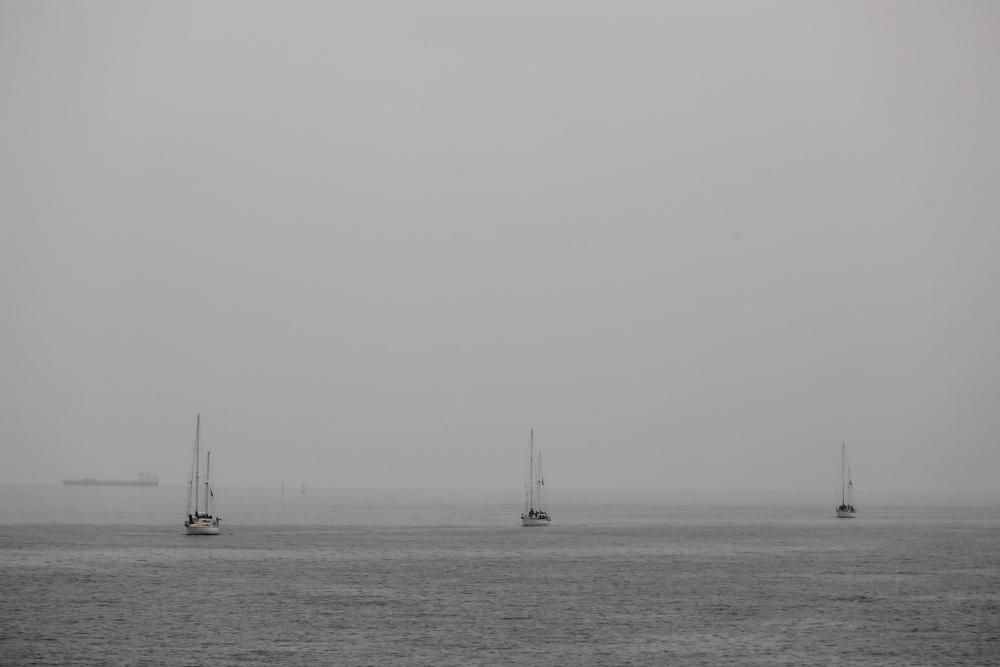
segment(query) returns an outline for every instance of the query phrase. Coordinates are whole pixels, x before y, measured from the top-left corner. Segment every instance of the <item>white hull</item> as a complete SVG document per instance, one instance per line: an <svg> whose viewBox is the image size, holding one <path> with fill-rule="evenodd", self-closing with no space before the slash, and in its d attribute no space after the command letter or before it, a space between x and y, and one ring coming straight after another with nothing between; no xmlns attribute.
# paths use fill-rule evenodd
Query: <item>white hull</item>
<svg viewBox="0 0 1000 667"><path fill-rule="evenodd" d="M522 517L522 526L546 526L551 523L551 519L540 519L528 518Z"/></svg>
<svg viewBox="0 0 1000 667"><path fill-rule="evenodd" d="M219 525L195 525L193 526L184 526L184 530L186 530L188 535L219 535Z"/></svg>
<svg viewBox="0 0 1000 667"><path fill-rule="evenodd" d="M836 516L839 518L856 518L856 512L841 510L837 509L836 512Z"/></svg>

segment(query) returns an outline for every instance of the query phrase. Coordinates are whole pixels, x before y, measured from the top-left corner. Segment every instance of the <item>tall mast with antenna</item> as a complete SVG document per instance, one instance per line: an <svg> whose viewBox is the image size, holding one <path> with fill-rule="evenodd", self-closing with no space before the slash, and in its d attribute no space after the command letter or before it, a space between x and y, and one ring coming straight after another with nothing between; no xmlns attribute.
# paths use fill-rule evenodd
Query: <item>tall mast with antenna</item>
<svg viewBox="0 0 1000 667"><path fill-rule="evenodd" d="M534 508L534 474L533 451L533 427L530 430L529 478L530 494L530 500L529 507L532 512Z"/></svg>
<svg viewBox="0 0 1000 667"><path fill-rule="evenodd" d="M195 488L194 503L195 511L198 512L199 490L199 475L200 471L199 467L200 449L200 414L198 414L196 421L196 433L195 456Z"/></svg>
<svg viewBox="0 0 1000 667"><path fill-rule="evenodd" d="M842 442L842 506L846 506L846 487L845 483L846 465L846 443Z"/></svg>

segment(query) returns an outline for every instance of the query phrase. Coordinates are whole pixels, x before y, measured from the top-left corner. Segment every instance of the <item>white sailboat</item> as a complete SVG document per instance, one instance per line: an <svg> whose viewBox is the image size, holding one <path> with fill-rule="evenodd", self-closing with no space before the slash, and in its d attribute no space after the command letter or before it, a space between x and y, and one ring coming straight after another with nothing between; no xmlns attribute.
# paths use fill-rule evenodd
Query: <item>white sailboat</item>
<svg viewBox="0 0 1000 667"><path fill-rule="evenodd" d="M526 489L524 509L521 516L522 526L543 526L551 524L551 517L545 508L543 489L544 485L544 479L542 475L541 458L541 452L538 456L538 464L536 470L533 440L533 429L531 429L530 436L528 485Z"/></svg>
<svg viewBox="0 0 1000 667"><path fill-rule="evenodd" d="M212 508L214 497L214 492L210 485L210 461L211 451L207 452L206 463L206 473L204 481L204 509L200 508L199 490L202 484L200 477L200 413L196 419L196 433L188 497L187 516L184 522L187 535L219 535L221 518L212 514Z"/></svg>
<svg viewBox="0 0 1000 667"><path fill-rule="evenodd" d="M846 460L846 444L842 442L842 462L841 471L842 501L840 505L835 508L837 518L854 518L856 515L856 509L853 504L853 484L850 473L850 469Z"/></svg>

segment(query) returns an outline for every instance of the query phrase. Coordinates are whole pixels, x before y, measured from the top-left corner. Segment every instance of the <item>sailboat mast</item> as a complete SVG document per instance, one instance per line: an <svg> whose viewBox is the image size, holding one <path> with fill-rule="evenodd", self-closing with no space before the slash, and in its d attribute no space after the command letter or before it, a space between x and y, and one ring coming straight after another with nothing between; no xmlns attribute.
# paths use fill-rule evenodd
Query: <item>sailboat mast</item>
<svg viewBox="0 0 1000 667"><path fill-rule="evenodd" d="M194 503L195 511L198 512L199 490L199 479L200 437L200 414L198 414L196 422L196 432L195 455L195 485Z"/></svg>
<svg viewBox="0 0 1000 667"><path fill-rule="evenodd" d="M186 499L187 504L186 509L186 514L191 514L192 508L193 491L195 468L195 463L197 459L196 449L193 453L189 475L188 493ZM196 440L197 438L197 424L196 426Z"/></svg>
<svg viewBox="0 0 1000 667"><path fill-rule="evenodd" d="M534 473L533 440L533 428L530 429L529 466L529 479L530 497L529 508L533 511L534 505Z"/></svg>
<svg viewBox="0 0 1000 667"><path fill-rule="evenodd" d="M846 506L846 492L845 481L846 459L846 443L842 443L842 506Z"/></svg>
<svg viewBox="0 0 1000 667"><path fill-rule="evenodd" d="M211 453L209 450L207 453L206 472L206 478L204 483L206 487L205 494L205 510L206 514L210 514L210 509L209 505L210 499L210 488L209 484L210 474L210 461Z"/></svg>

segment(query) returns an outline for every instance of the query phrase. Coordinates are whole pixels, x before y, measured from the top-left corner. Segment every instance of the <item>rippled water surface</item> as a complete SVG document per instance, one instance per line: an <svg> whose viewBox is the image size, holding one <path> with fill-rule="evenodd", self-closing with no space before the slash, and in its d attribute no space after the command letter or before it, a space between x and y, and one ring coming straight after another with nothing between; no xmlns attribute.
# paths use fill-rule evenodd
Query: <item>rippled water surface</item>
<svg viewBox="0 0 1000 667"><path fill-rule="evenodd" d="M597 497L578 493L553 500L554 525L530 530L517 526L518 499L496 494L397 493L311 491L306 495L265 490L229 491L222 506L223 535L191 538L182 533L184 489L0 487L0 664L119 664L240 665L307 664L369 665L578 664L634 665L817 664L998 664L1000 655L1000 507L993 501L923 507L870 503L856 520L837 520L821 498L739 501L735 498Z"/></svg>

